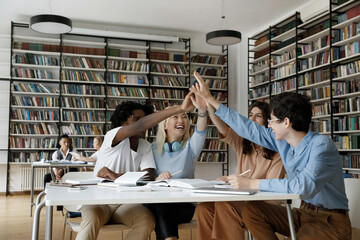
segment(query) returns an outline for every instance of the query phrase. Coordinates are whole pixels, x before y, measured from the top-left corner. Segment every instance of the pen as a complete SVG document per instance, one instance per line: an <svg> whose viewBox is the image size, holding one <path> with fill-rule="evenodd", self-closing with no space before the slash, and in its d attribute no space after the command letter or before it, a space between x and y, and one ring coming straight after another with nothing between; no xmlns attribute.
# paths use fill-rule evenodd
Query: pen
<svg viewBox="0 0 360 240"><path fill-rule="evenodd" d="M172 173L171 176L173 176L177 174L182 172L182 170L179 170L179 171Z"/></svg>
<svg viewBox="0 0 360 240"><path fill-rule="evenodd" d="M247 173L251 171L251 169L249 169L240 174L237 176L242 176Z"/></svg>

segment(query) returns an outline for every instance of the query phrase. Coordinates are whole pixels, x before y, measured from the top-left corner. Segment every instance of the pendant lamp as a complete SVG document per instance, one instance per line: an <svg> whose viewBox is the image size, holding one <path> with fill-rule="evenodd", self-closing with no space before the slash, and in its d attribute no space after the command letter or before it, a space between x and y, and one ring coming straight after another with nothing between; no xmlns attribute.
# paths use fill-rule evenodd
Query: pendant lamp
<svg viewBox="0 0 360 240"><path fill-rule="evenodd" d="M72 22L70 19L63 16L50 14L44 14L40 15L36 15L30 18L30 26L32 30L42 33L51 34L63 34L71 31L72 29Z"/></svg>
<svg viewBox="0 0 360 240"><path fill-rule="evenodd" d="M208 44L220 46L232 45L240 42L241 40L241 33L237 31L233 30L228 30L224 29L225 24L226 26L224 11L224 0L222 0L222 10L221 25L220 30L218 30L212 31L206 34L206 41Z"/></svg>

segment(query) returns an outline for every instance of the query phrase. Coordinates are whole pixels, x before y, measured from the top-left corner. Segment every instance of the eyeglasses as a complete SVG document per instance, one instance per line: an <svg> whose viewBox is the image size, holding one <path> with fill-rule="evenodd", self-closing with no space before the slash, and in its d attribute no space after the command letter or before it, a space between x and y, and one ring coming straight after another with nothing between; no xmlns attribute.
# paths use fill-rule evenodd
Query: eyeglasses
<svg viewBox="0 0 360 240"><path fill-rule="evenodd" d="M273 123L271 122L277 121L281 122L281 120L279 119L268 119L268 124L270 125Z"/></svg>

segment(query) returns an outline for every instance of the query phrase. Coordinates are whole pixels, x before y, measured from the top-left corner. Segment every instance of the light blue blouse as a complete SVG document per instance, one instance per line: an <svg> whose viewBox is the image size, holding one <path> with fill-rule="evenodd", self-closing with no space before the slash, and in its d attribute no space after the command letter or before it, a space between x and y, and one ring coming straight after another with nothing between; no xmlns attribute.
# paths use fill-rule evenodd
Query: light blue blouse
<svg viewBox="0 0 360 240"><path fill-rule="evenodd" d="M152 143L152 148L154 156L156 167L156 176L166 171L173 173L182 170L182 172L172 177L175 178L194 178L194 163L198 158L201 152L206 136L206 129L203 131L198 131L195 126L195 130L193 134L188 140L185 147L179 151L175 152L167 152L163 151L161 155L156 151L158 150L157 146L155 142Z"/></svg>
<svg viewBox="0 0 360 240"><path fill-rule="evenodd" d="M348 209L348 202L345 191L341 162L337 148L329 137L309 131L299 144L294 148L284 140L277 141L271 129L260 125L239 114L233 110L221 104L215 114L219 117L231 127L237 134L262 146L273 150L279 152L285 168L288 175L287 179L261 179L259 189L265 191L269 191L301 194L301 198L305 201L317 206L320 206L331 209Z"/></svg>

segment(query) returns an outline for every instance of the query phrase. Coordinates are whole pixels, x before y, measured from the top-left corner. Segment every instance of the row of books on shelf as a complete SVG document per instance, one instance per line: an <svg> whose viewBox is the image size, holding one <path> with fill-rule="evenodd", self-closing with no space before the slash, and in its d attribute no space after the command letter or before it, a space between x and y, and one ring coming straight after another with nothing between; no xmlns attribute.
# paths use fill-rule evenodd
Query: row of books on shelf
<svg viewBox="0 0 360 240"><path fill-rule="evenodd" d="M109 110L113 109L113 110L119 105L123 102L127 100L119 99L107 99L107 106L108 110L111 109ZM137 100L137 102L139 102L141 104L146 104L146 100Z"/></svg>
<svg viewBox="0 0 360 240"><path fill-rule="evenodd" d="M144 88L125 88L111 87L107 87L107 90L108 96L120 96L137 97L141 97L146 98L144 97L149 97L148 90Z"/></svg>
<svg viewBox="0 0 360 240"><path fill-rule="evenodd" d="M188 71L185 66L181 65L171 64L158 64L152 63L151 66L151 72L165 73L176 74L188 74Z"/></svg>
<svg viewBox="0 0 360 240"><path fill-rule="evenodd" d="M258 72L269 67L269 58L268 58L264 60L262 60L252 64L251 66L250 73L253 73ZM274 65L273 62L277 62L277 58L273 59L273 56L272 58L272 65Z"/></svg>
<svg viewBox="0 0 360 240"><path fill-rule="evenodd" d="M33 51L56 52L60 52L60 47L59 45L51 44L32 43L27 42L15 41L13 43L13 49L28 50Z"/></svg>
<svg viewBox="0 0 360 240"><path fill-rule="evenodd" d="M167 107L181 104L181 102L179 103L175 102L177 101L172 101L162 100L156 101L152 100L150 103L152 106L154 110L154 111L158 111L166 109Z"/></svg>
<svg viewBox="0 0 360 240"><path fill-rule="evenodd" d="M359 15L360 15L360 5L356 5L358 6L355 6L349 9L345 12L341 14L340 13L337 17L338 21L338 23L341 23L353 18Z"/></svg>
<svg viewBox="0 0 360 240"><path fill-rule="evenodd" d="M11 85L11 91L19 92L23 92L42 93L59 93L59 90L53 87L46 85L34 83L21 83L13 82Z"/></svg>
<svg viewBox="0 0 360 240"><path fill-rule="evenodd" d="M207 135L205 136L210 137L219 137L219 133L217 129L218 128L213 127L212 128L208 128L207 131Z"/></svg>
<svg viewBox="0 0 360 240"><path fill-rule="evenodd" d="M331 125L330 120L313 120L311 123L311 128L310 126L311 131L315 132L324 133L330 133L331 131Z"/></svg>
<svg viewBox="0 0 360 240"><path fill-rule="evenodd" d="M76 138L72 138L72 142L73 146L74 149L81 148L93 148L94 146L94 137L74 137Z"/></svg>
<svg viewBox="0 0 360 240"><path fill-rule="evenodd" d="M39 161L42 159L51 159L52 153L43 151L39 152L12 152L10 158L10 162L30 163L34 162Z"/></svg>
<svg viewBox="0 0 360 240"><path fill-rule="evenodd" d="M98 122L105 121L105 116L104 112L100 111L71 111L65 110L63 111L62 112L62 121L79 121L94 122Z"/></svg>
<svg viewBox="0 0 360 240"><path fill-rule="evenodd" d="M343 117L334 117L333 120L333 127L334 131L353 131L360 130L359 126L360 124L360 117L358 116L345 116Z"/></svg>
<svg viewBox="0 0 360 240"><path fill-rule="evenodd" d="M253 76L251 76L249 82L250 80L250 87L254 87L253 86L268 82L269 81L268 72L265 72L264 74Z"/></svg>
<svg viewBox="0 0 360 240"><path fill-rule="evenodd" d="M298 81L299 87L306 86L324 81L329 80L330 78L330 70L328 69L323 69L319 70L308 72L299 76L298 79L299 79Z"/></svg>
<svg viewBox="0 0 360 240"><path fill-rule="evenodd" d="M313 88L308 90L304 90L298 91L302 94L304 94L310 97L310 99L315 100L317 100L330 97L331 91L331 87L329 86L325 86L323 87Z"/></svg>
<svg viewBox="0 0 360 240"><path fill-rule="evenodd" d="M271 65L274 66L279 64L290 60L293 59L295 60L296 56L296 49L294 48L293 50L287 51L280 55L271 56ZM268 67L268 64L267 65Z"/></svg>
<svg viewBox="0 0 360 240"><path fill-rule="evenodd" d="M83 85L67 84L63 84L62 86L61 84L62 94L74 94L93 95L105 95L105 90L104 86L94 85Z"/></svg>
<svg viewBox="0 0 360 240"><path fill-rule="evenodd" d="M300 71L306 70L314 67L322 65L327 64L330 62L330 55L329 51L325 52L322 52L315 55L306 59L300 59L299 61Z"/></svg>
<svg viewBox="0 0 360 240"><path fill-rule="evenodd" d="M53 79L53 75L51 71L47 70L40 69L22 68L16 67L15 69L14 67L11 69L12 73L12 77L25 78L45 79Z"/></svg>
<svg viewBox="0 0 360 240"><path fill-rule="evenodd" d="M271 78L272 80L276 79L281 78L292 75L296 73L296 64L297 63L293 62L279 68L273 69L272 70Z"/></svg>
<svg viewBox="0 0 360 240"><path fill-rule="evenodd" d="M325 115L329 115L331 111L330 108L330 104L329 102L325 102L321 104L313 104L312 109L312 113L313 117L323 116Z"/></svg>
<svg viewBox="0 0 360 240"><path fill-rule="evenodd" d="M356 54L359 54L360 50L359 51L359 46L360 42L358 41L336 48L333 48L332 51L332 61L338 60L343 58L350 57Z"/></svg>
<svg viewBox="0 0 360 240"><path fill-rule="evenodd" d="M44 110L39 110L19 109L11 109L10 113L11 115L11 119L16 120L34 120L53 121L58 121L59 119L59 113L58 111Z"/></svg>
<svg viewBox="0 0 360 240"><path fill-rule="evenodd" d="M58 130L56 126L57 125L42 122L40 123L21 123L11 122L10 125L11 133L14 134L39 134L43 135L44 134L49 135L49 134L53 135L58 134Z"/></svg>
<svg viewBox="0 0 360 240"><path fill-rule="evenodd" d="M107 52L108 56L120 57L125 58L146 59L146 52L142 52L119 49L109 48L108 47Z"/></svg>
<svg viewBox="0 0 360 240"><path fill-rule="evenodd" d="M356 135L342 136L336 135L335 138L335 145L336 145L338 149L350 150L351 149L360 149L360 135Z"/></svg>
<svg viewBox="0 0 360 240"><path fill-rule="evenodd" d="M46 148L44 149L52 148L56 148L57 146L57 139L55 138L28 138L14 137L10 136L10 148L26 148L30 149L39 148Z"/></svg>
<svg viewBox="0 0 360 240"><path fill-rule="evenodd" d="M109 72L108 75L108 82L111 83L115 83L134 84L147 84L149 83L148 79L146 75L142 75L126 74L117 73Z"/></svg>
<svg viewBox="0 0 360 240"><path fill-rule="evenodd" d="M206 149L217 150L226 150L227 148L227 144L221 141L217 140L205 139L204 146L202 147Z"/></svg>
<svg viewBox="0 0 360 240"><path fill-rule="evenodd" d="M34 97L26 96L11 96L11 104L17 106L28 106L47 107L58 107L59 105L59 99L56 97L38 97L32 96Z"/></svg>
<svg viewBox="0 0 360 240"><path fill-rule="evenodd" d="M105 49L103 48L94 48L96 47L91 48L85 47L71 46L63 45L62 48L63 53L83 54L86 55L96 55L105 56Z"/></svg>
<svg viewBox="0 0 360 240"><path fill-rule="evenodd" d="M103 128L97 125L76 125L72 123L70 124L61 126L61 130L62 134L73 135L104 135Z"/></svg>
<svg viewBox="0 0 360 240"><path fill-rule="evenodd" d="M103 76L101 73L90 71L79 71L65 70L61 70L61 79L64 80L80 81L91 82L101 82L105 83L105 81Z"/></svg>
<svg viewBox="0 0 360 240"><path fill-rule="evenodd" d="M360 98L358 97L352 97L354 98L338 99L334 99L332 105L333 113L340 113L355 112L360 111Z"/></svg>
<svg viewBox="0 0 360 240"><path fill-rule="evenodd" d="M202 152L198 160L198 162L227 162L227 152L214 153L210 152Z"/></svg>
<svg viewBox="0 0 360 240"><path fill-rule="evenodd" d="M209 87L211 89L219 89L226 90L227 88L227 81L225 80L206 79L205 78L205 82Z"/></svg>
<svg viewBox="0 0 360 240"><path fill-rule="evenodd" d="M158 89L150 89L150 97L155 98L171 98L180 99L184 99L187 93L187 91L183 90L164 89L160 89L156 88Z"/></svg>
<svg viewBox="0 0 360 240"><path fill-rule="evenodd" d="M359 79L354 79L344 82L335 82L333 85L333 96L338 96L346 94L359 92Z"/></svg>
<svg viewBox="0 0 360 240"><path fill-rule="evenodd" d="M271 93L274 94L280 93L282 92L291 90L296 88L296 78L294 77L283 81L279 81L271 83Z"/></svg>
<svg viewBox="0 0 360 240"><path fill-rule="evenodd" d="M357 22L353 22L353 23L340 29L339 31L334 31L334 41L335 43L341 41L348 39L360 34L360 23Z"/></svg>
<svg viewBox="0 0 360 240"><path fill-rule="evenodd" d="M133 61L120 61L108 60L107 65L108 69L111 70L133 71L136 72L148 72L149 70L149 64L145 62Z"/></svg>
<svg viewBox="0 0 360 240"><path fill-rule="evenodd" d="M105 104L104 99L94 98L87 98L83 97L73 98L65 97L61 99L61 102L63 107L72 108L105 108Z"/></svg>
<svg viewBox="0 0 360 240"><path fill-rule="evenodd" d="M29 53L25 53L24 55L14 54L13 53L12 60L13 63L24 64L42 65L49 66L58 66L58 59L53 57L48 56L40 55Z"/></svg>
<svg viewBox="0 0 360 240"><path fill-rule="evenodd" d="M227 61L227 57L225 56L217 56L199 55L195 55L191 57L191 62L196 63L213 64L224 65Z"/></svg>
<svg viewBox="0 0 360 240"><path fill-rule="evenodd" d="M353 62L352 62L336 67L336 72L334 69L333 72L337 74L333 77L342 77L347 76L353 74L360 73L360 60L358 60Z"/></svg>
<svg viewBox="0 0 360 240"><path fill-rule="evenodd" d="M208 76L225 77L225 72L223 68L214 68L198 67L200 68L196 68L196 72L197 72L201 75L206 76L204 77Z"/></svg>
<svg viewBox="0 0 360 240"><path fill-rule="evenodd" d="M179 78L178 77L166 76L153 76L152 79L152 84L156 85L171 86L177 86L175 87L185 86L184 82Z"/></svg>
<svg viewBox="0 0 360 240"><path fill-rule="evenodd" d="M269 95L269 86L267 85L265 86L264 86L257 88L250 89L249 96L250 99L261 97Z"/></svg>
<svg viewBox="0 0 360 240"><path fill-rule="evenodd" d="M63 67L67 67L84 68L90 68L101 69L105 69L104 62L104 60L91 58L83 57L62 57L62 58L61 62Z"/></svg>
<svg viewBox="0 0 360 240"><path fill-rule="evenodd" d="M172 61L184 62L188 61L188 58L186 54L173 53L163 52L154 51L150 51L149 54L149 58L155 60Z"/></svg>
<svg viewBox="0 0 360 240"><path fill-rule="evenodd" d="M318 50L327 46L329 46L330 42L330 35L329 35L318 38L317 40L313 41L312 42L305 45L301 45L300 47L301 51L301 55L307 54L314 51Z"/></svg>
<svg viewBox="0 0 360 240"><path fill-rule="evenodd" d="M349 154L345 155L341 155L341 157L344 169L345 168L360 168L360 155L356 154Z"/></svg>

